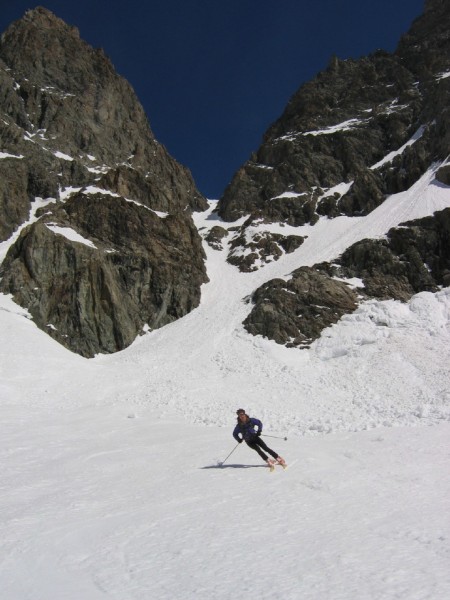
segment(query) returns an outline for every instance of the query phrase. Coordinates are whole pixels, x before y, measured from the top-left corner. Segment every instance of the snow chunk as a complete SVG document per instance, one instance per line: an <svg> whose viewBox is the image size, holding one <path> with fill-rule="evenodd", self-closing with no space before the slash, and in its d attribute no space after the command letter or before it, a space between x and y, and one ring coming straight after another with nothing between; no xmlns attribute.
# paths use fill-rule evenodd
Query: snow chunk
<svg viewBox="0 0 450 600"><path fill-rule="evenodd" d="M152 209L145 205L133 199L125 198L124 199L126 202L134 204L151 212L155 214L160 218L165 218L170 215L169 214L169 213Z"/></svg>
<svg viewBox="0 0 450 600"><path fill-rule="evenodd" d="M83 189L81 188L83 194L90 195L94 195L99 194L106 195L110 196L114 198L121 198L127 202L134 204L151 212L152 212L161 218L165 218L170 214L168 213L154 210L143 204L133 199L123 197L118 194L106 189L95 186L89 186Z"/></svg>
<svg viewBox="0 0 450 600"><path fill-rule="evenodd" d="M266 170L273 170L274 168L274 167L259 163L255 163L251 166L255 166L254 167Z"/></svg>
<svg viewBox="0 0 450 600"><path fill-rule="evenodd" d="M70 186L59 190L59 199L62 201L66 200L69 197L74 194L79 192L82 188L80 187L74 187Z"/></svg>
<svg viewBox="0 0 450 600"><path fill-rule="evenodd" d="M150 209L148 209L155 213L158 217L163 218L165 218L169 216L169 213L164 212L162 211L158 211ZM144 207L147 208L149 207ZM142 206L144 206L143 204Z"/></svg>
<svg viewBox="0 0 450 600"><path fill-rule="evenodd" d="M309 136L330 135L351 130L360 126L364 125L370 121L370 118L364 119L353 118L346 121L317 130L302 132L298 132L292 131L274 140L275 143L282 140L294 142L299 136Z"/></svg>
<svg viewBox="0 0 450 600"><path fill-rule="evenodd" d="M354 289L360 288L364 288L365 287L362 279L356 277L350 278L345 278L333 277L334 280L343 282L349 286Z"/></svg>
<svg viewBox="0 0 450 600"><path fill-rule="evenodd" d="M61 227L56 225L50 224L46 224L47 228L56 234L62 235L62 236L71 241L83 244L93 249L97 249L93 242L85 238L78 233L74 229L67 227Z"/></svg>
<svg viewBox="0 0 450 600"><path fill-rule="evenodd" d="M398 98L397 98L393 100L392 100L384 111L384 114L392 114L394 113L402 110L408 108L409 105L407 104L402 105L398 104Z"/></svg>
<svg viewBox="0 0 450 600"><path fill-rule="evenodd" d="M353 180L349 182L343 182L334 186L331 188L325 189L323 194L322 195L319 199L320 200L324 198L329 196L333 196L336 193L340 195L340 196L344 196L351 188L354 182L353 183Z"/></svg>
<svg viewBox="0 0 450 600"><path fill-rule="evenodd" d="M391 162L397 156L402 154L406 148L415 143L419 139L421 138L425 130L425 126L421 126L407 142L396 151L391 152L378 162L369 168L374 170L379 168L385 164Z"/></svg>
<svg viewBox="0 0 450 600"><path fill-rule="evenodd" d="M72 157L66 154L59 151L57 151L53 153L56 157L70 162L74 160Z"/></svg>
<svg viewBox="0 0 450 600"><path fill-rule="evenodd" d="M89 172L96 174L103 174L107 173L110 169L108 166L104 165L105 166L97 167L86 167Z"/></svg>
<svg viewBox="0 0 450 600"><path fill-rule="evenodd" d="M332 126L330 126L320 130L310 131L300 134L304 136L310 135L314 136L323 135L328 135L344 131L349 131L354 128L369 122L369 118L364 120L354 118Z"/></svg>
<svg viewBox="0 0 450 600"><path fill-rule="evenodd" d="M275 197L271 198L271 200L289 198L296 198L302 196L306 196L307 194L306 192L300 193L298 193L290 191L287 191Z"/></svg>
<svg viewBox="0 0 450 600"><path fill-rule="evenodd" d="M98 194L107 195L117 198L120 197L119 194L112 192L109 190L97 187L98 186L88 186L82 190L83 194L90 195L94 195Z"/></svg>
<svg viewBox="0 0 450 600"><path fill-rule="evenodd" d="M0 152L0 159L11 158L22 159L25 157L22 155L18 155L20 156L15 155L5 152Z"/></svg>

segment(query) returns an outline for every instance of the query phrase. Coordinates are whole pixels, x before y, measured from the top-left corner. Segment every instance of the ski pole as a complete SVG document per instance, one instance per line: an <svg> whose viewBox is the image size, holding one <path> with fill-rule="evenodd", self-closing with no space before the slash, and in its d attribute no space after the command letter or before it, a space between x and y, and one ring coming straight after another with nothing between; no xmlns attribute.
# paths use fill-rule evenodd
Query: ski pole
<svg viewBox="0 0 450 600"><path fill-rule="evenodd" d="M282 440L287 441L288 438L286 437L275 436L266 434L261 434L263 438L264 437L269 437L279 439L284 439Z"/></svg>
<svg viewBox="0 0 450 600"><path fill-rule="evenodd" d="M236 449L239 445L239 443L238 443L229 454L222 462L219 462L219 465L222 466L223 466L223 465L226 461Z"/></svg>

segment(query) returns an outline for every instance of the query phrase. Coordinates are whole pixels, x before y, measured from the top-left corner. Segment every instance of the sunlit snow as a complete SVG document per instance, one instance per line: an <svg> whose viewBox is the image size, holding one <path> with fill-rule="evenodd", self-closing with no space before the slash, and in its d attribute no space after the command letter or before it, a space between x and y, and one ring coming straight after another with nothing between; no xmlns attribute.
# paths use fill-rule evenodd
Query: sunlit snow
<svg viewBox="0 0 450 600"><path fill-rule="evenodd" d="M15 155L5 152L0 152L0 159L11 158L19 159L23 159L25 157L22 155Z"/></svg>
<svg viewBox="0 0 450 600"><path fill-rule="evenodd" d="M246 333L241 323L252 307L245 299L261 284L276 276L286 278L297 267L336 258L347 246L364 237L384 236L390 227L450 206L450 189L436 181L431 169L409 190L391 197L366 217L321 219L296 251L254 273L243 274L226 262L227 248L220 252L205 245L209 282L203 286L200 306L182 319L155 331L148 331L121 353L86 360L68 351L36 327L29 314L4 295L0 295L0 395L2 399L0 510L0 587L6 600L150 600L230 600L240 595L268 600L439 600L450 596L450 513L450 367L450 288L417 294L408 303L368 301L326 331L308 350L289 349ZM270 473L258 456L243 444L237 447L231 435L238 407L263 420L267 443L285 458L290 468ZM211 209L193 216L202 235L218 221Z"/></svg>
<svg viewBox="0 0 450 600"><path fill-rule="evenodd" d="M68 227L63 227L52 224L46 224L47 228L52 231L56 234L61 235L67 239L71 241L77 242L95 249L96 247L92 241L85 238L77 232L72 228Z"/></svg>
<svg viewBox="0 0 450 600"><path fill-rule="evenodd" d="M422 137L426 127L421 126L409 140L402 146L397 150L391 152L371 167L372 170L376 170L385 164L391 162L397 156L402 154L406 148L413 144Z"/></svg>
<svg viewBox="0 0 450 600"><path fill-rule="evenodd" d="M74 160L73 157L70 156L60 151L57 151L53 153L56 157L70 162Z"/></svg>

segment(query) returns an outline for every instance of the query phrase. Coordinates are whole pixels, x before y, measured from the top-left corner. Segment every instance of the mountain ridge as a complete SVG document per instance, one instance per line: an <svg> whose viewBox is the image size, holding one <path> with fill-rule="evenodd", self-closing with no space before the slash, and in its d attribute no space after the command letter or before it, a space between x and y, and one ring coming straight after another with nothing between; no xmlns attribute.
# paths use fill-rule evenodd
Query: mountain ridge
<svg viewBox="0 0 450 600"><path fill-rule="evenodd" d="M26 223L31 199L55 199L34 211L28 227L22 228L2 264L0 289L29 310L38 325L61 343L86 356L124 349L142 332L161 327L187 314L201 302L201 286L208 280L202 238L219 252L227 252L229 262L247 275L288 254L298 256L309 235L303 228L316 225L323 219L366 217L391 197L409 191L432 169L436 181L447 187L450 177L445 153L450 133L448 105L450 65L445 2L433 0L402 38L394 55L380 50L357 60L332 58L327 68L295 92L280 118L265 132L262 146L238 172L216 207L219 224L211 218L198 233L190 214L208 207L186 169L178 165L155 139L144 112L128 83L117 74L106 55L82 41L78 32L42 7L30 11L2 35L0 46L1 75L8 84L0 103L7 117L0 126L5 153L0 165L5 174L0 205L4 218L4 240L20 224ZM346 257L333 256L333 264L299 265L293 270L288 297L285 284L265 280L263 289L255 288L250 296L254 305L244 324L249 332L302 348L329 326L369 297L406 299L423 289L436 290L448 280L448 257L444 249L449 220L444 215L426 226L435 238L434 251L419 241L423 236L422 223L408 223L411 234L407 247L380 250L379 244L350 249ZM337 279L361 278L366 288L358 296ZM301 273L317 292L303 297L294 278ZM320 317L314 308L326 294L331 298ZM401 282L389 285L393 273L401 273ZM382 261L375 268L376 257L381 251ZM24 77L28 68L35 80ZM353 263L344 263L351 253ZM343 294L348 298L339 306Z"/></svg>

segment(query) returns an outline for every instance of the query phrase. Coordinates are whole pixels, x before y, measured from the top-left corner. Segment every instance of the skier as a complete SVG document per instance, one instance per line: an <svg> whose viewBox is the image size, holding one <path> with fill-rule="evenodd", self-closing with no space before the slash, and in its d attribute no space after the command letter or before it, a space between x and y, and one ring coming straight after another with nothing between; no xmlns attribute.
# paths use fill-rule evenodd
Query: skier
<svg viewBox="0 0 450 600"><path fill-rule="evenodd" d="M274 469L274 465L278 463L284 467L286 466L285 460L273 450L269 448L266 444L260 437L262 430L262 422L256 418L250 417L247 415L244 409L239 409L236 411L237 417L237 424L234 429L233 436L239 444L244 440L250 448L256 451L272 470ZM273 459L268 458L263 449L273 457Z"/></svg>

